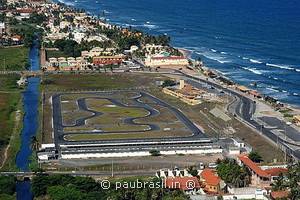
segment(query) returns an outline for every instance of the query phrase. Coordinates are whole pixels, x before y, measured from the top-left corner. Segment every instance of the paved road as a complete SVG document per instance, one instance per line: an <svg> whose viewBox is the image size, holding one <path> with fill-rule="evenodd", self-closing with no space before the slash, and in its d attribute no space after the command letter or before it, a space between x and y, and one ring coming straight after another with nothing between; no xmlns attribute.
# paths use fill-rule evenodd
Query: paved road
<svg viewBox="0 0 300 200"><path fill-rule="evenodd" d="M247 124L256 130L276 144L279 144L286 148L287 153L300 161L300 149L292 149L284 139L280 138L274 133L272 128L268 128L264 127L258 122L252 119L252 115L255 113L256 105L254 101L247 97L238 93L238 92L225 88L218 84L212 82L205 79L195 77L185 74L180 71L176 71L177 73L181 73L183 77L188 79L188 80L193 86L198 87L200 86L198 82L205 83L219 90L223 90L226 93L236 98L234 102L230 105L229 111L231 111L241 119ZM291 127L287 130L291 132L287 133L291 139L299 140L299 132L296 133L294 128L293 132ZM271 126L276 125L274 120L267 120L266 118L265 123ZM282 127L285 122L278 120L277 123Z"/></svg>

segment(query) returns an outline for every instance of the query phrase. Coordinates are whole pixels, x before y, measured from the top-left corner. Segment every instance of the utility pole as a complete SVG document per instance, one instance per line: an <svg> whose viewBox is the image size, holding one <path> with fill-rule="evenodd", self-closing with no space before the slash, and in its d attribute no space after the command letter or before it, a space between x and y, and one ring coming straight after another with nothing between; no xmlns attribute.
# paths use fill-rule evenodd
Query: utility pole
<svg viewBox="0 0 300 200"><path fill-rule="evenodd" d="M112 163L111 170L112 177L114 177L113 164L113 159L112 161L111 165Z"/></svg>

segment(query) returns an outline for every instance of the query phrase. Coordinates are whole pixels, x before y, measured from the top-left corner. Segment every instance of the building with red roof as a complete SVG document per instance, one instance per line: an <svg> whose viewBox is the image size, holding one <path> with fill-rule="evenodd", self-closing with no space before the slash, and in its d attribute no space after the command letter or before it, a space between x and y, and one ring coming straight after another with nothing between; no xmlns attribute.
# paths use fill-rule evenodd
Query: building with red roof
<svg viewBox="0 0 300 200"><path fill-rule="evenodd" d="M272 168L266 169L264 170L255 163L250 159L249 159L247 155L239 155L237 161L238 159L239 164L242 165L246 166L250 171L251 173L251 184L252 186L261 187L266 187L270 186L271 183L275 181L278 176L282 173L284 173L283 174L287 172L287 170L288 169L279 167L280 168Z"/></svg>
<svg viewBox="0 0 300 200"><path fill-rule="evenodd" d="M186 192L187 193L194 194L198 192L201 187L199 181L197 177L175 177L173 178L167 178L164 180L165 188L172 189L178 189Z"/></svg>
<svg viewBox="0 0 300 200"><path fill-rule="evenodd" d="M221 189L220 188L221 179L216 173L214 170L206 168L201 172L200 177L201 186L202 186L204 191L208 193L215 194L219 193Z"/></svg>

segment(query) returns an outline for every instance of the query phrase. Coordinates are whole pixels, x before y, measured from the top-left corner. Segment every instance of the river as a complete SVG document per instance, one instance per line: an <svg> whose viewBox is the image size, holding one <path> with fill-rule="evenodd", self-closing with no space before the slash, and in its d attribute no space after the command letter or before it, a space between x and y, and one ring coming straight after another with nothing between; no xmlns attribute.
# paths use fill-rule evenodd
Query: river
<svg viewBox="0 0 300 200"><path fill-rule="evenodd" d="M38 105L39 100L40 92L39 92L40 78L36 77L32 77L28 79L28 84L25 90L22 94L23 100L23 106L25 115L23 121L23 128L21 134L21 146L20 150L17 155L16 160L16 164L18 168L22 171L29 171L30 158L32 154L31 145L31 137L35 135L37 131L38 127ZM33 195L31 191L31 185L29 179L27 182L26 180L21 182L17 182L16 188L17 194L17 200L33 200ZM40 69L39 54L39 44L38 40L35 40L31 48L29 53L30 69L32 71L36 71Z"/></svg>

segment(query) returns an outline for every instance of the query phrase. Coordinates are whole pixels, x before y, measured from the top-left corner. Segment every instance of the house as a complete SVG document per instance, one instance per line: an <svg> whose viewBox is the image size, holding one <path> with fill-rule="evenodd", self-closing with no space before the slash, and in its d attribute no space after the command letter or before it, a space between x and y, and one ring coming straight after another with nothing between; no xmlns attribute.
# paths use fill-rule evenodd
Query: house
<svg viewBox="0 0 300 200"><path fill-rule="evenodd" d="M75 57L77 58L71 57L66 58L64 57L61 57L57 58L49 58L47 63L46 66L46 70L49 71L53 71L58 70L62 71L85 70L87 69L88 62L82 57Z"/></svg>
<svg viewBox="0 0 300 200"><path fill-rule="evenodd" d="M176 177L174 178L167 178L164 180L164 184L165 188L173 190L174 189L178 189L183 191L187 193L188 194L195 194L199 192L201 188L200 185L199 181L197 177Z"/></svg>
<svg viewBox="0 0 300 200"><path fill-rule="evenodd" d="M245 166L250 170L251 174L251 185L256 187L263 188L269 187L271 183L273 183L280 174L281 173L286 173L288 169L280 167L275 168L265 169L265 170L260 167L245 155L239 155L237 159L238 163Z"/></svg>
<svg viewBox="0 0 300 200"><path fill-rule="evenodd" d="M114 56L99 56L93 57L93 64L96 65L103 65L101 66L108 65L118 65L122 63L122 62L125 58L125 56L121 55L118 55Z"/></svg>
<svg viewBox="0 0 300 200"><path fill-rule="evenodd" d="M270 179L271 183L272 183L276 181L280 175L281 174L285 174L289 171L288 170L287 168L277 167L275 168L271 168L263 170L270 176L271 180Z"/></svg>
<svg viewBox="0 0 300 200"><path fill-rule="evenodd" d="M221 190L220 186L221 180L221 179L216 173L214 170L206 168L200 174L200 179L201 185L203 189L206 193L213 194L218 194Z"/></svg>
<svg viewBox="0 0 300 200"><path fill-rule="evenodd" d="M250 159L245 155L239 155L238 158L238 163L245 166L250 170L251 174L251 184L252 186L261 187L266 187L270 185L270 175L259 167L259 166Z"/></svg>
<svg viewBox="0 0 300 200"><path fill-rule="evenodd" d="M30 16L33 12L34 11L30 8L19 8L21 9L17 9L17 11L20 15L20 17L18 18L23 19L30 18Z"/></svg>

